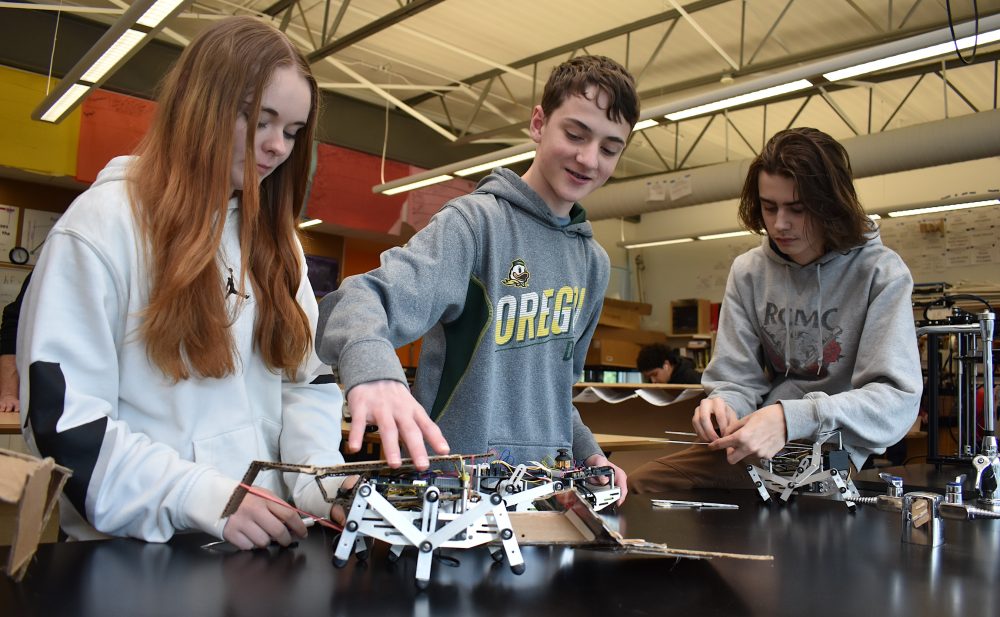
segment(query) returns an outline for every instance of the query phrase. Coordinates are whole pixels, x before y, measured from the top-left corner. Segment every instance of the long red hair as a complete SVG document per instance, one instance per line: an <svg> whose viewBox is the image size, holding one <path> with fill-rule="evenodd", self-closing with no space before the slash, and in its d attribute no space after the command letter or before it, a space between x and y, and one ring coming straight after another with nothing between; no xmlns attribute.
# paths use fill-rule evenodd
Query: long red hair
<svg viewBox="0 0 1000 617"><path fill-rule="evenodd" d="M241 274L251 285L257 311L253 342L269 369L292 376L311 349L311 332L306 314L294 299L303 274L295 222L305 199L318 106L318 87L304 58L280 31L255 18L239 17L220 21L199 35L184 51L161 85L159 104L152 126L137 150L138 158L130 170L131 203L142 235L151 282L150 296L140 333L151 361L176 382L193 376L220 378L235 373L238 361L217 254L219 249L229 200L234 192L230 181L234 144L234 130L239 112L248 116L240 215ZM255 134L262 94L275 68L294 65L310 84L312 102L308 123L298 131L290 157L260 183L254 157Z"/></svg>

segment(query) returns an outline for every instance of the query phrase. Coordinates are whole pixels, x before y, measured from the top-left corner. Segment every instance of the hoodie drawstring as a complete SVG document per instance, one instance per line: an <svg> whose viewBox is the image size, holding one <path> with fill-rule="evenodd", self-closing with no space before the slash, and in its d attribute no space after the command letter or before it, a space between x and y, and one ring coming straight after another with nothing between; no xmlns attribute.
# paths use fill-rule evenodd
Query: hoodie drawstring
<svg viewBox="0 0 1000 617"><path fill-rule="evenodd" d="M785 327L786 331L784 355L784 362L786 366L785 377L789 376L790 366L790 345L792 320L791 297L790 266L785 263L785 294L786 298L785 303Z"/></svg>
<svg viewBox="0 0 1000 617"><path fill-rule="evenodd" d="M821 276L821 265L818 261L816 264L816 272L818 292L817 295L817 330L818 332L817 371L816 375L819 376L821 372L824 352L824 346L822 326L822 300L823 292Z"/></svg>

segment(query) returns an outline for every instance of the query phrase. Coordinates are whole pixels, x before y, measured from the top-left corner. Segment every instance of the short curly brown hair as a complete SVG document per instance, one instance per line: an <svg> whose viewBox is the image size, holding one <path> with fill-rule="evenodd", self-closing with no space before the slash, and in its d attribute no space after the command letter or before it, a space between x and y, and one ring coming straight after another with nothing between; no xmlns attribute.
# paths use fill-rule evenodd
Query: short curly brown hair
<svg viewBox="0 0 1000 617"><path fill-rule="evenodd" d="M585 96L587 89L591 86L596 86L607 94L609 102L607 117L613 122L625 121L630 127L636 123L640 114L638 97L633 76L621 64L605 56L589 55L576 57L557 66L553 69L544 88L541 103L542 111L549 117L563 102L567 96L576 95Z"/></svg>

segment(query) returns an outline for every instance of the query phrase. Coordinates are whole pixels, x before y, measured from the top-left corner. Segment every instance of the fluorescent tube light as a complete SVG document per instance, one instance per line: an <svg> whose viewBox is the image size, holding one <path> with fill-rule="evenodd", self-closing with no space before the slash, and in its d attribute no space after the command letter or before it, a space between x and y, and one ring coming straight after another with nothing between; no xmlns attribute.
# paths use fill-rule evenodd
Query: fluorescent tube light
<svg viewBox="0 0 1000 617"><path fill-rule="evenodd" d="M132 49L141 42L145 34L136 30L129 29L116 40L81 77L80 81L92 84L100 82Z"/></svg>
<svg viewBox="0 0 1000 617"><path fill-rule="evenodd" d="M151 28L155 28L181 4L184 0L158 0L155 4L148 9L137 21L138 24Z"/></svg>
<svg viewBox="0 0 1000 617"><path fill-rule="evenodd" d="M636 123L633 128L632 132L644 130L650 128L659 124L657 120L650 118L651 119L642 120Z"/></svg>
<svg viewBox="0 0 1000 617"><path fill-rule="evenodd" d="M729 232L697 236L697 240L710 240L737 237L751 235L751 232L744 230L739 231Z"/></svg>
<svg viewBox="0 0 1000 617"><path fill-rule="evenodd" d="M868 218L872 221L876 221L881 220L881 216L877 214L867 214Z"/></svg>
<svg viewBox="0 0 1000 617"><path fill-rule="evenodd" d="M1000 199L992 199L948 205L937 206L898 211L892 211L888 213L888 217L897 217L910 216L957 210L967 209L988 206L1000 205Z"/></svg>
<svg viewBox="0 0 1000 617"><path fill-rule="evenodd" d="M315 218L317 219L312 219L301 222L297 225L299 229L303 229L317 225L323 223L322 219Z"/></svg>
<svg viewBox="0 0 1000 617"><path fill-rule="evenodd" d="M624 244L622 248L630 249L643 248L657 246L662 246L692 242L696 239L688 237L689 238L684 238L636 243Z"/></svg>
<svg viewBox="0 0 1000 617"><path fill-rule="evenodd" d="M666 114L666 118L672 121L676 121L760 100L809 88L813 85L808 79L800 79L791 82L735 96L710 103Z"/></svg>
<svg viewBox="0 0 1000 617"><path fill-rule="evenodd" d="M90 88L87 86L79 84L74 84L56 101L51 106L41 117L40 119L47 122L55 122L69 109L75 106L79 100L89 92Z"/></svg>
<svg viewBox="0 0 1000 617"><path fill-rule="evenodd" d="M453 179L453 176L447 174L443 174L434 177L410 183L397 187L385 190L382 194L386 195L392 195L413 190Z"/></svg>
<svg viewBox="0 0 1000 617"><path fill-rule="evenodd" d="M456 171L453 174L460 176L467 176L493 169L494 167L507 165L535 158L536 150L531 151L506 157ZM387 191L386 194L392 194Z"/></svg>
<svg viewBox="0 0 1000 617"><path fill-rule="evenodd" d="M976 43L977 36L968 36L960 39L956 42L950 41L864 63L823 74L824 78L832 82L861 75L950 53L956 49L961 50L971 47ZM1000 40L1000 29L978 34L978 45L984 45Z"/></svg>
<svg viewBox="0 0 1000 617"><path fill-rule="evenodd" d="M31 115L33 119L54 123L58 122L76 107L90 89L98 87L119 67L162 29L164 20L178 13L193 0L134 0L120 16L52 89L48 91Z"/></svg>

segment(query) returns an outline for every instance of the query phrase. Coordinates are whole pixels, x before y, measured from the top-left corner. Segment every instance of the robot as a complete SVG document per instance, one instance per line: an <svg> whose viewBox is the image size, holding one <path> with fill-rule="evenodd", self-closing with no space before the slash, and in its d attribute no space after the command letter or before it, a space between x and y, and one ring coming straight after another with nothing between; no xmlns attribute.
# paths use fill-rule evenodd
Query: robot
<svg viewBox="0 0 1000 617"><path fill-rule="evenodd" d="M515 574L524 573L525 566L509 513L533 511L535 502L562 492L573 491L591 508L602 509L617 501L622 491L616 486L613 467L588 467L575 465L563 449L551 467L536 461L514 466L489 454L471 456L455 455L430 457L432 471L418 471L409 459L399 468L389 468L383 461L355 463L326 467L255 461L227 505L223 517L235 511L260 471L267 469L313 475L325 500L332 504L340 503L348 513L344 528L334 547L333 564L343 568L353 552L360 561L368 558L368 540L378 540L390 544L389 559L398 559L405 547L412 546L418 549L416 580L418 587L425 588L429 584L433 553L440 548L466 549L488 544L493 558L499 562L505 560ZM325 478L359 475L359 480L348 494L330 495L323 484ZM588 486L593 481L606 484Z"/></svg>
<svg viewBox="0 0 1000 617"><path fill-rule="evenodd" d="M790 443L772 459L762 460L760 466L749 464L746 469L763 501L769 503L772 491L783 503L787 503L794 492L806 493L844 500L849 510L854 511L860 494L849 475L850 461L847 453L843 447L839 430L822 434L812 445ZM835 438L836 446L823 448Z"/></svg>

